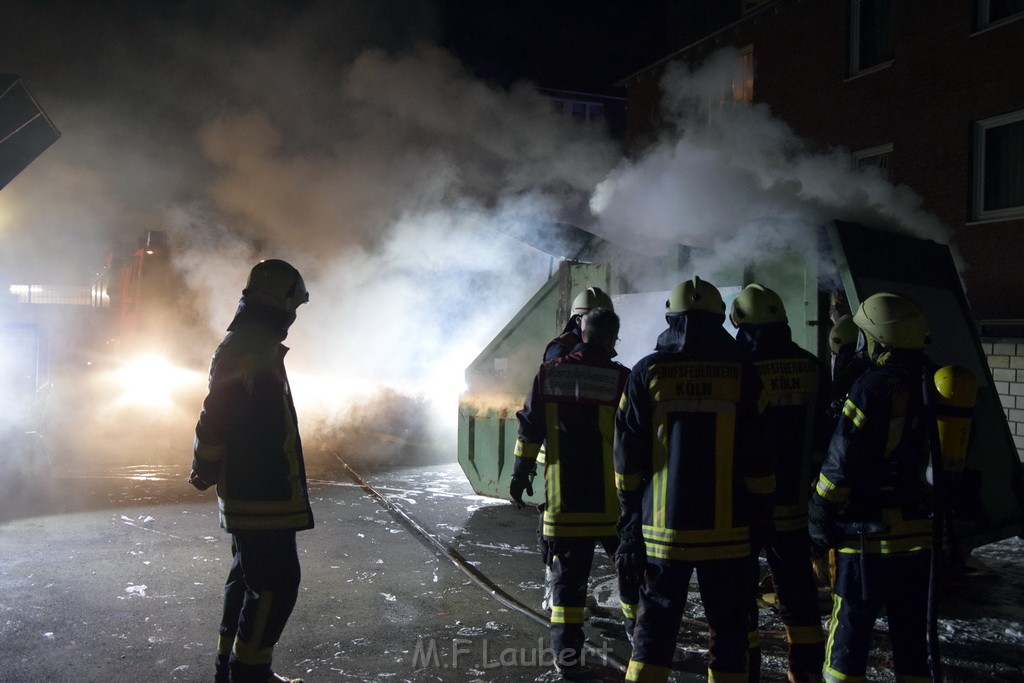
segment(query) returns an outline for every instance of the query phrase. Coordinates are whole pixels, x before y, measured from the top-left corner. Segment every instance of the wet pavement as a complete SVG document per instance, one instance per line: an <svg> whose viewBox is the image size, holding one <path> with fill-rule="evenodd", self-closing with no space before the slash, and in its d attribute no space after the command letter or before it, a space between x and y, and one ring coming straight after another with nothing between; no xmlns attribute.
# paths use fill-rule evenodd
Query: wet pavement
<svg viewBox="0 0 1024 683"><path fill-rule="evenodd" d="M303 577L298 603L275 653L275 669L307 680L480 681L520 681L552 679L545 626L508 598L521 599L539 615L542 571L532 544L534 517L506 503L474 496L455 465L389 471L371 476L386 495L457 554L492 573L503 599L402 522L398 516L329 464L309 467L316 528L298 535ZM174 464L90 468L73 467L45 478L6 482L0 522L0 681L211 681L222 586L230 560L230 538L218 528L213 491L200 493L186 485L187 466ZM593 655L595 678L614 681L622 675Z"/></svg>
<svg viewBox="0 0 1024 683"><path fill-rule="evenodd" d="M383 502L356 483L331 451L309 453L310 489L317 527L298 536L304 578L296 609L275 652L275 669L313 681L553 681L542 601L542 572L535 544L536 511L474 495L457 464L353 464L354 469L384 498ZM230 538L218 528L213 491L201 493L186 485L187 457L169 464L67 465L44 476L4 481L0 509L0 681L211 681L222 585L230 560ZM1019 599L1024 593L1024 559L1011 541L1009 553L990 548L983 567L950 604L954 613L943 621L948 680L1024 680ZM630 653L616 613L618 601L612 567L600 551L591 577L596 604L586 625L594 680L618 680ZM706 636L699 599L693 596L679 640L674 681L704 680ZM762 610L765 659L762 681L785 681L785 643L781 625L772 610ZM884 628L877 629L870 679L891 681Z"/></svg>

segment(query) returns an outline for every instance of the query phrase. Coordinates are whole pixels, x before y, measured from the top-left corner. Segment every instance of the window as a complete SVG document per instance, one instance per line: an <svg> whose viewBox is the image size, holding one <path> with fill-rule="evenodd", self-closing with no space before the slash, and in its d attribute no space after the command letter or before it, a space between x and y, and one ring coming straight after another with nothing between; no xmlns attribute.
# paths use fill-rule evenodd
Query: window
<svg viewBox="0 0 1024 683"><path fill-rule="evenodd" d="M1008 114L979 121L975 126L974 215L976 219L1000 219L1024 217L1024 109Z"/></svg>
<svg viewBox="0 0 1024 683"><path fill-rule="evenodd" d="M890 0L850 0L850 63L851 75L887 65L893 58L892 4Z"/></svg>
<svg viewBox="0 0 1024 683"><path fill-rule="evenodd" d="M587 119L587 103L583 102L573 102L571 105L571 118L577 122L585 122Z"/></svg>
<svg viewBox="0 0 1024 683"><path fill-rule="evenodd" d="M858 169L864 170L870 168L877 168L885 179L890 181L892 180L890 164L890 157L893 151L893 144L888 144L882 145L858 151L853 154Z"/></svg>
<svg viewBox="0 0 1024 683"><path fill-rule="evenodd" d="M1024 16L1024 0L976 0L975 15L975 30L980 30L999 23Z"/></svg>
<svg viewBox="0 0 1024 683"><path fill-rule="evenodd" d="M748 46L740 51L741 66L741 70L739 75L733 79L732 86L732 96L733 100L739 102L752 103L754 98L754 71L753 46Z"/></svg>
<svg viewBox="0 0 1024 683"><path fill-rule="evenodd" d="M749 45L738 50L735 61L720 61L724 59L732 60L732 55L725 54L713 60L715 65L710 67L711 73L722 76L720 86L717 78L709 84L707 89L687 102L688 110L684 116L688 123L700 127L707 125L719 118L722 113L736 107L747 107L753 103L754 95L754 59L753 46Z"/></svg>
<svg viewBox="0 0 1024 683"><path fill-rule="evenodd" d="M605 117L605 109L603 103L563 98L565 97L551 97L554 111L561 117L569 118L578 123L595 122L602 121Z"/></svg>
<svg viewBox="0 0 1024 683"><path fill-rule="evenodd" d="M19 303L32 304L94 305L89 286L65 285L10 285L9 290Z"/></svg>

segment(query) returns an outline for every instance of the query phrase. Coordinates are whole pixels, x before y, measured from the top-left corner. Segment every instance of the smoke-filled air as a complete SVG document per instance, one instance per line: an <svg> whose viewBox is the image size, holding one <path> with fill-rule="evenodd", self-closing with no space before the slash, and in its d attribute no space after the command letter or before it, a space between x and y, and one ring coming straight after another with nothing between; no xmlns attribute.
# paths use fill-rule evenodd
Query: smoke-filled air
<svg viewBox="0 0 1024 683"><path fill-rule="evenodd" d="M286 258L302 272L311 295L289 333L287 362L304 434L340 435L357 427L420 443L454 461L457 400L466 367L548 278L556 262L528 243L554 221L574 223L612 241L656 253L670 243L712 248L708 267L804 244L820 225L833 218L886 224L945 242L944 227L921 209L916 195L856 166L847 151L813 152L763 106L712 106L737 78L738 55L723 52L700 72L671 66L662 80L666 134L640 155L627 158L601 125L578 123L555 114L550 101L528 81L504 88L479 80L438 42L429 3L228 3L145 14L132 3L115 3L102 10L61 6L61 16L48 16L47 3L15 1L0 11L7 38L0 47L0 70L19 75L63 136L0 193L0 274L10 283L89 284L115 244L134 241L151 229L166 232L186 313L164 319L167 339L176 339L181 362L192 370L187 402L170 419L183 435L194 426L205 384L205 364L232 317L249 269L260 258ZM96 426L111 430L110 415L82 417L81 401L68 392L63 415L76 421L76 443L123 443L116 429L85 439L83 433ZM81 342L50 339L53 347Z"/></svg>
<svg viewBox="0 0 1024 683"><path fill-rule="evenodd" d="M709 249L694 267L711 273L727 265L769 259L783 249L802 251L805 245L815 248L818 228L832 220L856 221L947 243L949 231L937 218L921 209L921 198L905 186L892 186L874 166L859 170L849 150L815 151L783 121L773 117L767 105L737 104L732 92L747 79L739 53L723 48L696 71L678 63L669 65L661 80L664 127L662 138L637 159L623 160L595 188L589 204L598 222L593 230L611 238L633 235L632 243L663 250L668 244L685 244Z"/></svg>

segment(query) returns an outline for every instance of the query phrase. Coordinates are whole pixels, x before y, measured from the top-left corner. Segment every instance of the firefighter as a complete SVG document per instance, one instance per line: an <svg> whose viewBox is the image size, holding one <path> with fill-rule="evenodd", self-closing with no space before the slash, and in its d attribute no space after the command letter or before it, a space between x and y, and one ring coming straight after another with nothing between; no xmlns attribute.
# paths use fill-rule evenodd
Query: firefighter
<svg viewBox="0 0 1024 683"><path fill-rule="evenodd" d="M543 358L544 363L572 353L582 341L580 325L581 318L589 311L598 308L614 312L614 307L611 297L599 287L591 286L577 294L573 301L570 317L562 333L547 344ZM623 613L627 638L631 638L634 624L638 597L639 585L625 584L627 592L620 591L620 605ZM551 609L553 578L549 555L546 551L543 535L543 506L541 506L541 518L538 525L538 536L545 567L544 594L542 608L547 611ZM537 462L544 464L545 459L545 451L542 446ZM595 601L592 595L588 594L588 604Z"/></svg>
<svg viewBox="0 0 1024 683"><path fill-rule="evenodd" d="M561 334L549 342L545 349L543 358L544 362L549 362L572 352L582 340L580 322L582 315L595 308L602 308L609 311L614 311L613 303L609 295L598 287L592 286L581 292L574 298L570 317Z"/></svg>
<svg viewBox="0 0 1024 683"><path fill-rule="evenodd" d="M613 416L629 370L612 358L619 328L618 316L610 310L597 307L581 317L582 342L572 353L541 366L523 408L517 414L519 429L510 494L518 502L535 474L536 460L542 443L547 447L545 468L546 502L543 514L543 544L553 572L550 632L557 670L567 679L578 678L583 670L583 626L588 584L596 542L601 543L611 559L618 544L615 532L618 510L612 463Z"/></svg>
<svg viewBox="0 0 1024 683"><path fill-rule="evenodd" d="M853 319L860 331L860 343L872 365L850 388L809 505L809 531L815 544L836 550L835 592L826 648L825 679L829 681L864 680L873 624L883 607L886 611L897 681L930 681L927 640L927 613L932 540L931 493L925 474L929 459L926 421L923 411L922 376L928 361L924 352L927 334L926 319L917 305L905 296L883 292L868 297L859 307Z"/></svg>
<svg viewBox="0 0 1024 683"><path fill-rule="evenodd" d="M296 602L301 575L295 533L313 526L297 420L283 361L287 348L282 345L299 306L310 299L302 278L294 267L282 260L265 260L253 267L227 334L214 352L209 377L209 390L197 423L190 484L203 491L216 483L221 525L232 537L232 561L225 585L222 622L220 626L215 680L224 683L302 681L278 675L271 670L273 650Z"/></svg>
<svg viewBox="0 0 1024 683"><path fill-rule="evenodd" d="M831 410L836 419L842 411L842 405L848 391L859 376L870 367L871 363L857 347L858 329L850 313L840 317L835 323L829 333L829 345L832 357Z"/></svg>
<svg viewBox="0 0 1024 683"><path fill-rule="evenodd" d="M710 632L708 676L713 681L746 681L749 607L755 592L752 545L760 545L772 529L771 498L775 484L768 451L756 447L760 381L739 345L724 328L725 307L718 289L696 277L673 288L666 303L667 328L659 337L654 353L641 359L631 370L616 416L615 474L621 511L616 565L622 570L643 577L631 659L625 676L628 681L665 681L668 677L692 573L696 572Z"/></svg>
<svg viewBox="0 0 1024 683"><path fill-rule="evenodd" d="M807 505L828 436L826 412L828 376L825 366L816 357L793 342L784 305L777 293L755 282L744 288L730 306L730 320L737 329L737 339L748 354L763 384L765 405L761 420L762 429L758 445L772 457L776 479L774 518L775 534L763 551L769 567L772 586L777 597L780 617L785 627L788 645L788 678L791 683L820 681L824 654L824 641L819 610L817 583L811 566L811 545L807 530ZM757 603L752 602L749 680L758 681L760 672L760 651ZM756 560L753 571L760 572Z"/></svg>

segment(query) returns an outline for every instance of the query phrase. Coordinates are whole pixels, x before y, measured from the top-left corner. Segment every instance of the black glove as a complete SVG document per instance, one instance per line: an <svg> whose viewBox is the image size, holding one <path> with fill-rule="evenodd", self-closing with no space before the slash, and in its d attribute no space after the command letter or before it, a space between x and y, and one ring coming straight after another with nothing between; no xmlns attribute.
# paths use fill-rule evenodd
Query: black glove
<svg viewBox="0 0 1024 683"><path fill-rule="evenodd" d="M522 498L524 491L527 495L532 496L534 492L532 485L532 480L536 473L536 461L528 458L524 458L517 455L513 463L512 474L509 491L511 499L516 503L517 507L521 509L525 504Z"/></svg>
<svg viewBox="0 0 1024 683"><path fill-rule="evenodd" d="M646 550L642 534L640 518L639 514L621 518L617 525L619 540L619 545L614 555L613 562L617 573L623 580L633 584L643 584L647 563Z"/></svg>
<svg viewBox="0 0 1024 683"><path fill-rule="evenodd" d="M516 504L518 508L522 508L525 504L522 498L524 492L531 497L534 493L532 485L532 481L533 475L516 475L514 474L511 479L509 491L511 498Z"/></svg>
<svg viewBox="0 0 1024 683"><path fill-rule="evenodd" d="M509 492L511 497L516 504L518 508L523 508L525 504L522 498L524 492L529 496L533 496L532 477L528 476L513 476L511 480Z"/></svg>
<svg viewBox="0 0 1024 683"><path fill-rule="evenodd" d="M188 482L199 491L204 491L211 487L214 483L203 480L194 470L191 470Z"/></svg>
<svg viewBox="0 0 1024 683"><path fill-rule="evenodd" d="M614 565L617 573L623 580L633 584L641 584L644 580L647 563L646 552L643 540L636 540L632 541L621 541L614 555Z"/></svg>
<svg viewBox="0 0 1024 683"><path fill-rule="evenodd" d="M824 550L838 546L844 537L844 533L837 521L835 514L826 504L815 495L808 507L808 530L812 543L818 548Z"/></svg>

